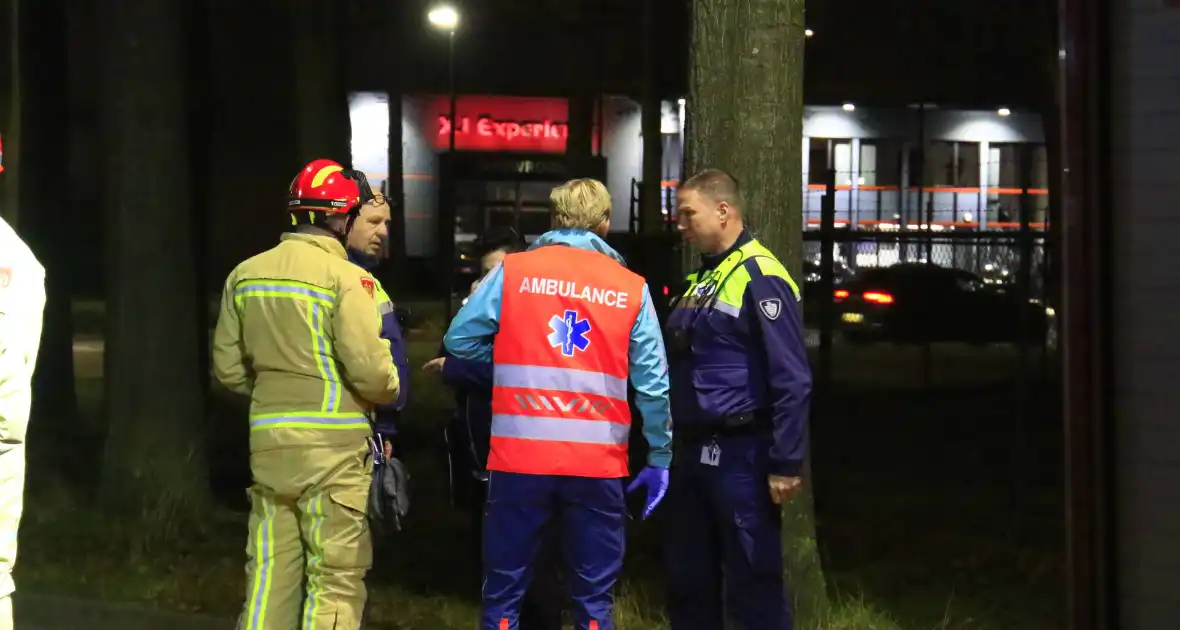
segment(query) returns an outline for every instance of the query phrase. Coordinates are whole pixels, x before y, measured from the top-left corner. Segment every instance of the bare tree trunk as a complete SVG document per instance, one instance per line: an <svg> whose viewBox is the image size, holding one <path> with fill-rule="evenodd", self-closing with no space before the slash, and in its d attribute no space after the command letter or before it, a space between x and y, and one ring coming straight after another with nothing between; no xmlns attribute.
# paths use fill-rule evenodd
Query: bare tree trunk
<svg viewBox="0 0 1180 630"><path fill-rule="evenodd" d="M661 99L658 90L658 72L656 60L655 0L644 0L642 37L644 43L643 92L641 111L641 129L643 144L642 161L642 181L640 195L640 232L649 234L663 231L662 199L663 149L661 127Z"/></svg>
<svg viewBox="0 0 1180 630"><path fill-rule="evenodd" d="M747 218L758 238L780 258L795 278L801 277L802 245L801 171L804 16L804 0L693 0L689 106L691 113L688 136L689 174L708 167L725 169L735 175L743 186ZM786 507L783 530L784 555L788 584L794 598L798 627L810 627L828 608L826 587L816 541L813 498L809 480L803 493ZM810 481L810 465L803 473Z"/></svg>
<svg viewBox="0 0 1180 630"><path fill-rule="evenodd" d="M604 176L592 172L591 166L593 153L594 124L599 85L597 63L598 39L593 25L587 22L592 16L584 5L585 0L563 0L561 9L564 20L570 33L570 38L565 50L567 57L567 94L568 100L566 156L570 177Z"/></svg>
<svg viewBox="0 0 1180 630"><path fill-rule="evenodd" d="M108 295L107 299L106 410L110 428L106 443L102 497L112 508L163 517L184 508L199 508L209 495L203 445L207 375L201 371L200 305L194 285L196 256L193 232L193 188L190 171L185 14L183 0L125 0L106 9L101 51L105 92L102 121L105 149Z"/></svg>
<svg viewBox="0 0 1180 630"><path fill-rule="evenodd" d="M389 277L399 284L405 283L403 277L406 267L406 214L404 188L404 167L402 121L403 112L402 91L402 61L400 42L400 24L403 17L402 3L390 2L383 5L386 12L385 29L391 49L386 80L386 90L388 97L388 112L389 122L387 158L387 181L385 194L390 205L389 248L390 266L396 271Z"/></svg>
<svg viewBox="0 0 1180 630"><path fill-rule="evenodd" d="M351 162L350 124L342 55L342 41L338 34L345 32L343 25L345 11L334 3L325 3L314 0L291 0L287 8L290 18L292 49L294 57L294 78L299 166L318 158L332 159L347 165Z"/></svg>
<svg viewBox="0 0 1180 630"><path fill-rule="evenodd" d="M19 205L22 209L21 234L46 269L47 300L41 346L35 371L33 413L35 421L30 424L29 442L36 456L54 452L60 445L79 438L77 399L75 394L71 297L71 254L77 206L72 187L62 194L62 163L69 164L73 146L69 141L69 109L66 3L62 0L39 0L22 7L21 20L22 39L20 56L21 136L24 140L19 156L22 164ZM86 481L88 459L80 456L49 469L61 472L72 482Z"/></svg>

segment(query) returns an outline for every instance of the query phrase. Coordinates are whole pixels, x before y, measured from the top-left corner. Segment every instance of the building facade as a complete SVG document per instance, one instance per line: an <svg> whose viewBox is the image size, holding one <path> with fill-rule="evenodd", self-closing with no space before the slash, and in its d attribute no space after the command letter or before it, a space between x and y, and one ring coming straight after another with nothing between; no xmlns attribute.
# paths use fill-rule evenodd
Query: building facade
<svg viewBox="0 0 1180 630"><path fill-rule="evenodd" d="M845 104L834 106L807 106L804 111L801 184L804 218L809 227L818 227L829 171L835 171L836 226L859 230L1011 230L1026 222L1034 229L1042 229L1048 219L1048 181L1044 131L1038 114L1000 109L992 111L945 110L932 105L895 110L859 108ZM566 101L559 98L460 95L457 99L456 153L485 156L501 155L524 159L515 169L532 170L526 158L550 159L565 153ZM405 185L407 256L432 258L438 249L440 208L440 155L448 152L450 139L449 98L428 95L402 97L403 176ZM490 179L456 182L455 239L462 243L494 225L511 224L530 237L548 226L545 214L548 192L554 182L535 177L525 183L501 173ZM611 230L618 233L632 230L643 157L640 105L627 97L605 96L599 101L594 150L604 163L604 178L614 197ZM377 183L387 179L388 101L385 93L355 93L350 97L353 163ZM681 178L684 103L664 101L662 115L664 214L670 225L675 219L674 188Z"/></svg>

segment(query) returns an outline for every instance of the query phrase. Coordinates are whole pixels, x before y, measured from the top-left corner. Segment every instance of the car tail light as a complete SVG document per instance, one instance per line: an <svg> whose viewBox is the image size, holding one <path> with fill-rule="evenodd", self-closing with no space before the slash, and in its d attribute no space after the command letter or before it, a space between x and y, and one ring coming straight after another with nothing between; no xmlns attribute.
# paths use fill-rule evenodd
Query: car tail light
<svg viewBox="0 0 1180 630"><path fill-rule="evenodd" d="M863 293L862 297L865 302L880 304L891 304L894 302L894 298L890 293L875 291L870 291Z"/></svg>
<svg viewBox="0 0 1180 630"><path fill-rule="evenodd" d="M834 291L834 297L836 301L841 301L845 299L849 296L849 291L843 289L839 289Z"/></svg>

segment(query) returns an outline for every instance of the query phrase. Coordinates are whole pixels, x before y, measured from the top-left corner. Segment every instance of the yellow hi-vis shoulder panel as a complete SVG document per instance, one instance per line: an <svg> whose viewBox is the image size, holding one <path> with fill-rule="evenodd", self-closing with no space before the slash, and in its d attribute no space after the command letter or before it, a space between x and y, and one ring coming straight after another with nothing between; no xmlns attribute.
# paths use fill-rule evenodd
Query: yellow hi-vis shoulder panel
<svg viewBox="0 0 1180 630"><path fill-rule="evenodd" d="M246 299L276 299L285 300L294 305L301 304L310 337L308 350L324 383L324 391L320 409L314 413L301 415L295 425L275 422L276 418L287 414L270 414L276 417L267 419L271 422L254 422L263 418L251 417L251 430L277 428L289 426L305 426L320 419L330 420L321 424L337 426L337 418L344 391L333 354L331 337L326 333L325 320L331 317L336 298L335 292L318 286L296 281L264 279L253 279L240 282L235 286L234 301L240 317L246 317ZM344 414L343 417L354 418L358 414Z"/></svg>
<svg viewBox="0 0 1180 630"><path fill-rule="evenodd" d="M791 288L797 302L801 300L801 291L782 263L775 257L773 253L759 242L755 240L743 247L742 249L748 249L750 253L747 259L753 258L763 276L782 278Z"/></svg>
<svg viewBox="0 0 1180 630"><path fill-rule="evenodd" d="M790 286L797 301L801 299L800 290L785 268L769 250L756 240L752 240L732 253L716 267L699 278L695 272L687 276L689 286L677 306L681 308L695 308L708 305L711 309L736 317L740 315L744 293L752 277L749 266L756 265L763 276L781 277Z"/></svg>

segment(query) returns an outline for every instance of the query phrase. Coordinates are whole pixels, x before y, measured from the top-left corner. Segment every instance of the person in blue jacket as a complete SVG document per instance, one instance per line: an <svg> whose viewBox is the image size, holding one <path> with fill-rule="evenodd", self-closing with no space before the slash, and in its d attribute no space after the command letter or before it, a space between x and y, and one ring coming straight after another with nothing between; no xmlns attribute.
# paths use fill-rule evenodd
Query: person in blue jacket
<svg viewBox="0 0 1180 630"><path fill-rule="evenodd" d="M397 431L397 420L407 401L410 381L408 351L394 304L379 282L374 289L374 297L381 319L381 337L389 341L393 361L398 370L401 387L398 397L394 402L377 407L374 419L374 439L382 446L384 458L392 457L393 449L392 441ZM377 194L375 199L365 204L361 209L348 235L346 247L350 261L368 271L375 269L381 261L380 256L387 238L390 209L383 196Z"/></svg>
<svg viewBox="0 0 1180 630"><path fill-rule="evenodd" d="M665 540L669 590L669 614L671 630L711 630L724 627L727 615L743 630L790 630L794 622L784 587L781 539L781 506L799 492L805 452L811 381L800 313L798 286L774 255L750 235L742 220L743 199L737 180L723 171L707 170L683 182L677 193L679 232L702 253L699 268L688 277L689 288L675 300L666 324L672 413L676 421L676 452L666 504L669 527Z"/></svg>
<svg viewBox="0 0 1180 630"><path fill-rule="evenodd" d="M472 548L477 570L482 564L482 528L488 476L485 466L490 448L493 367L490 362L466 360L448 355L440 348L440 356L424 365L423 370L439 372L444 383L455 391L456 411L445 433L450 469L452 500L457 506L467 511L471 520ZM550 527L543 533L543 543L536 561L534 579L527 589L521 610L520 630L560 630L565 596L559 568L560 549L555 527ZM480 241L482 278L500 263L505 255L524 250L526 245L514 230L508 229L486 234ZM480 279L472 283L471 292L478 287Z"/></svg>

